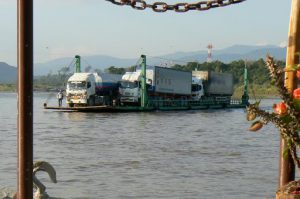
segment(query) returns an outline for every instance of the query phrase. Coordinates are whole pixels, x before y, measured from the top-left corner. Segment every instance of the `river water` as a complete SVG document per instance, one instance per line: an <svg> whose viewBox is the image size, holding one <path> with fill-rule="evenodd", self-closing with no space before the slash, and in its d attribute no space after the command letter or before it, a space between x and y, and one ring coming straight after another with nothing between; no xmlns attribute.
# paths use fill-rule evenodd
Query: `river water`
<svg viewBox="0 0 300 199"><path fill-rule="evenodd" d="M34 100L34 160L46 160L56 168L58 184L52 183L46 173L40 172L37 176L46 185L48 194L53 197L60 198L88 198L121 199L203 199L212 198L237 199L248 198L255 199L274 198L277 186L278 170L279 137L278 132L273 125L266 126L257 133L247 131L250 125L245 118L245 113L244 109L227 110L181 111L142 113L89 113L59 112L51 110L44 110L41 105L47 100L48 104L57 105L56 99L49 99L50 93L35 93ZM0 93L0 119L1 123L0 134L1 138L0 153L0 186L16 187L17 153L16 145L17 141L17 102L15 93ZM271 110L271 105L279 100L262 100L262 106Z"/></svg>

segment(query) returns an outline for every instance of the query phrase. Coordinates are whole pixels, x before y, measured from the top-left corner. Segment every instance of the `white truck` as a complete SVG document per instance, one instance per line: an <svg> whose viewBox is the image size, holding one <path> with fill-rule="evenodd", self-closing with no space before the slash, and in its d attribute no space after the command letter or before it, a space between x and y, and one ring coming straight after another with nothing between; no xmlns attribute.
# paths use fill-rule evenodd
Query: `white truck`
<svg viewBox="0 0 300 199"><path fill-rule="evenodd" d="M192 76L192 85L191 90L192 100L196 100L196 101L201 99L204 95L203 79L202 81L202 79L195 76Z"/></svg>
<svg viewBox="0 0 300 199"><path fill-rule="evenodd" d="M192 72L181 71L169 68L156 66L152 69L147 69L146 74L147 92L149 97L153 99L162 99L166 98L170 99L175 98L185 98L190 99L191 97L194 99L200 99L203 94L204 96L202 81L196 78L192 78ZM120 94L120 103L139 103L141 98L141 84L140 86L141 78L141 70L138 70L134 72L127 72L123 75L119 90Z"/></svg>
<svg viewBox="0 0 300 199"><path fill-rule="evenodd" d="M233 93L233 75L228 73L219 73L211 71L197 71L187 72L157 66L152 69L147 69L146 72L147 92L150 99L184 99L197 101L202 100L206 100L213 101L217 103L226 104L230 103L231 97ZM132 103L139 104L141 99L141 70L137 70L136 72L128 72L123 75L119 90L120 94L120 103Z"/></svg>
<svg viewBox="0 0 300 199"><path fill-rule="evenodd" d="M111 104L113 100L118 97L118 92L119 82L121 79L121 75L105 74L100 74L100 76L96 73L86 73L76 72L68 79L66 91L66 102L69 107L78 106L90 106L107 104Z"/></svg>
<svg viewBox="0 0 300 199"><path fill-rule="evenodd" d="M119 90L120 98L120 102L123 103L130 103L135 104L139 102L140 102L141 94L141 83L140 85L141 79L141 70L138 70L134 72L126 72L122 77L122 81L121 79ZM153 70L149 69L147 69L146 72L146 81L147 85L152 85L153 79Z"/></svg>
<svg viewBox="0 0 300 199"><path fill-rule="evenodd" d="M203 90L204 92L202 98L204 98L216 101L221 103L228 104L230 103L231 97L233 94L233 86L234 84L233 79L233 75L229 73L219 73L212 71L192 71L193 77L193 78L201 80L203 83Z"/></svg>

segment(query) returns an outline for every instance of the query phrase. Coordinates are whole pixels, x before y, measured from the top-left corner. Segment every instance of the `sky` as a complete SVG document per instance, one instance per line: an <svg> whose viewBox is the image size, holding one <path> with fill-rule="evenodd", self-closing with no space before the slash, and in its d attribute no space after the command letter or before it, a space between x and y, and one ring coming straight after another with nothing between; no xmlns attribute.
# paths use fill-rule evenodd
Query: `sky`
<svg viewBox="0 0 300 199"><path fill-rule="evenodd" d="M97 55L107 55L122 58L139 58L142 53L151 56L158 56L181 51L185 52L205 50L208 44L212 43L214 49L222 49L236 44L247 45L269 45L286 46L291 6L291 0L247 0L242 3L219 8L215 8L207 11L190 11L186 13L178 13L171 11L163 13L157 13L149 9L143 11L135 10L128 6L118 6L104 0L34 0L34 63L41 63L63 57L72 57L77 54L82 56ZM5 62L13 66L17 66L17 0L0 0L0 33L0 62ZM197 3L201 0L164 0L167 4L174 4L183 2L192 3ZM153 3L161 0L144 0L148 3Z"/></svg>

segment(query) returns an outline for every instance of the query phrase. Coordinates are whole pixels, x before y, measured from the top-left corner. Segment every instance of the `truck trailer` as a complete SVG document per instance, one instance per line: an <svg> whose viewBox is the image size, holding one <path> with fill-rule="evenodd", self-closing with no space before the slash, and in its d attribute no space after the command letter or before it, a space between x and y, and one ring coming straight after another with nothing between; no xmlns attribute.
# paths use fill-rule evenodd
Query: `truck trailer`
<svg viewBox="0 0 300 199"><path fill-rule="evenodd" d="M177 70L169 68L156 66L154 69L154 75L153 82L154 92L156 93L186 96L190 96L191 94L192 77L192 73L190 72Z"/></svg>
<svg viewBox="0 0 300 199"><path fill-rule="evenodd" d="M192 72L181 71L169 68L156 66L151 69L146 69L146 81L147 93L150 99L173 98L186 97L190 97L192 92L191 90L192 80ZM134 72L127 72L123 75L119 90L120 94L120 103L126 103L139 104L141 99L141 85L142 71L138 70Z"/></svg>

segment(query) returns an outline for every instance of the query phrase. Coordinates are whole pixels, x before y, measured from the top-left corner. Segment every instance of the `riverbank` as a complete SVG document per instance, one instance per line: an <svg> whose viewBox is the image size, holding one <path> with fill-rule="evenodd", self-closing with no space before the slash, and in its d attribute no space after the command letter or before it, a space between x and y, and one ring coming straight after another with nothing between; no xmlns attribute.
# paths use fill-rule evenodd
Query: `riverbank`
<svg viewBox="0 0 300 199"><path fill-rule="evenodd" d="M249 88L249 93L250 99L257 99L274 97L278 97L278 93L275 87L274 86L266 85L250 85ZM16 86L15 84L0 84L0 92L15 92L17 91ZM46 88L39 85L34 85L34 92L46 92L57 91L57 89L55 88ZM235 90L233 97L235 99L240 99L243 94L244 90L244 87L242 86L236 86L234 90Z"/></svg>
<svg viewBox="0 0 300 199"><path fill-rule="evenodd" d="M16 92L17 91L16 86L15 84L0 84L0 92Z"/></svg>
<svg viewBox="0 0 300 199"><path fill-rule="evenodd" d="M259 85L253 84L255 85L250 85L248 89L248 94L251 100L252 99L258 99L271 98L275 98L279 97L279 94L276 88L277 87L275 87L271 85ZM236 86L234 89L234 91L233 98L238 99L243 95L244 91L244 86Z"/></svg>
<svg viewBox="0 0 300 199"><path fill-rule="evenodd" d="M59 88L45 87L47 86L41 85L34 85L33 88L34 92L56 92L60 89ZM17 88L16 84L0 84L0 92L17 92Z"/></svg>

